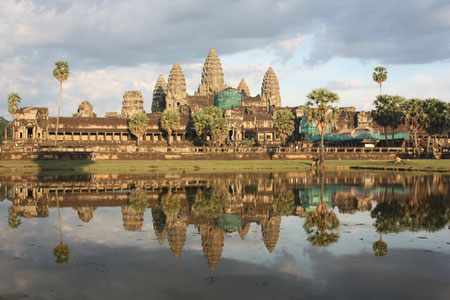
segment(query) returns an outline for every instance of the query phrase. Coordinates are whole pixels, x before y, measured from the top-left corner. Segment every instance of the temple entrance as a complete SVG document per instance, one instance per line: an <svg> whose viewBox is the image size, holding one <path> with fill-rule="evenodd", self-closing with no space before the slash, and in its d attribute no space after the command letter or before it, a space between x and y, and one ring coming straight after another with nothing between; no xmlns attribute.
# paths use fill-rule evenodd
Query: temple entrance
<svg viewBox="0 0 450 300"><path fill-rule="evenodd" d="M33 137L33 128L31 127L27 127L26 129L26 133L27 139L32 139Z"/></svg>

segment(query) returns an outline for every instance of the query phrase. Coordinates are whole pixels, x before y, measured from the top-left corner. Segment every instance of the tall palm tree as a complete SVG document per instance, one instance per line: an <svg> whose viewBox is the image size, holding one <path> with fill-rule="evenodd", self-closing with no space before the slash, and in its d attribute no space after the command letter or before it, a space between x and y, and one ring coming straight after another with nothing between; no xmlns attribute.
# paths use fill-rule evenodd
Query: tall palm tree
<svg viewBox="0 0 450 300"><path fill-rule="evenodd" d="M375 67L374 70L375 71L373 74L373 81L377 82L380 86L380 95L382 95L382 83L387 80L387 70L383 67Z"/></svg>
<svg viewBox="0 0 450 300"><path fill-rule="evenodd" d="M307 97L311 100L307 102L307 109L306 111L308 122L313 123L317 126L317 129L321 137L321 145L320 164L322 168L324 165L324 135L328 130L329 126L335 122L339 116L339 112L338 108L331 105L338 102L339 98L337 94L326 89L314 89Z"/></svg>
<svg viewBox="0 0 450 300"><path fill-rule="evenodd" d="M13 115L17 110L19 105L22 99L18 93L13 92L8 95L8 111L11 115L13 119Z"/></svg>
<svg viewBox="0 0 450 300"><path fill-rule="evenodd" d="M60 244L58 245L54 248L53 253L56 258L56 263L61 264L66 263L69 261L70 257L70 250L68 246L68 245L63 242L62 233L62 226L60 210L59 201L58 191L56 191L56 197L58 213L59 225L60 240Z"/></svg>
<svg viewBox="0 0 450 300"><path fill-rule="evenodd" d="M70 69L68 63L64 61L59 61L55 63L56 67L53 71L53 75L60 83L60 91L59 98L58 111L56 129L55 142L55 146L56 146L58 139L59 120L60 114L61 101L62 93L62 86L63 82L67 80L70 74Z"/></svg>
<svg viewBox="0 0 450 300"><path fill-rule="evenodd" d="M171 146L172 132L178 129L179 129L180 123L180 114L175 110L171 109L167 109L162 113L161 122L161 128L167 132L168 136L168 145Z"/></svg>

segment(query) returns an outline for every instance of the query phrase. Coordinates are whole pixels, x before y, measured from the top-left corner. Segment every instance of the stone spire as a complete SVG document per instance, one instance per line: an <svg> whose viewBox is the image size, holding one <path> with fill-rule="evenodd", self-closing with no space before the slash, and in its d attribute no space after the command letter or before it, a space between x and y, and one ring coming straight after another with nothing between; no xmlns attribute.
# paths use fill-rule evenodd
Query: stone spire
<svg viewBox="0 0 450 300"><path fill-rule="evenodd" d="M276 245L279 237L281 218L281 216L273 216L273 217L263 220L262 225L262 234L264 243L269 252L272 253L272 252Z"/></svg>
<svg viewBox="0 0 450 300"><path fill-rule="evenodd" d="M160 74L155 85L153 92L152 112L160 112L164 111L166 107L166 103L167 85L162 74Z"/></svg>
<svg viewBox="0 0 450 300"><path fill-rule="evenodd" d="M170 248L175 258L178 259L184 247L186 237L187 225L187 220L180 216L168 216L167 218L168 236L168 240Z"/></svg>
<svg viewBox="0 0 450 300"><path fill-rule="evenodd" d="M224 238L225 234L221 229L206 225L201 225L200 230L199 230L202 237L202 245L204 254L211 272L214 272L220 260L224 245Z"/></svg>
<svg viewBox="0 0 450 300"><path fill-rule="evenodd" d="M271 66L269 68L264 77L261 90L261 100L267 108L272 107L281 107L281 100L279 87L279 83L276 75Z"/></svg>
<svg viewBox="0 0 450 300"><path fill-rule="evenodd" d="M245 223L247 224L243 225L242 226L237 228L237 230L241 238L241 240L245 240L246 236L248 233L250 227L250 223Z"/></svg>
<svg viewBox="0 0 450 300"><path fill-rule="evenodd" d="M186 104L187 95L186 90L186 83L184 75L180 66L177 60L173 65L168 78L167 90L166 101L166 108L178 108L181 106Z"/></svg>
<svg viewBox="0 0 450 300"><path fill-rule="evenodd" d="M245 80L246 79L242 79L239 84L237 88L238 92L242 94L244 97L248 97L250 96L250 92Z"/></svg>
<svg viewBox="0 0 450 300"><path fill-rule="evenodd" d="M123 97L122 108L121 114L123 117L130 118L133 114L142 112L145 113L144 109L143 108L143 101L142 92L140 91L126 91Z"/></svg>
<svg viewBox="0 0 450 300"><path fill-rule="evenodd" d="M163 211L162 210L152 209L153 228L156 236L160 245L163 245L163 243L167 235L166 217Z"/></svg>
<svg viewBox="0 0 450 300"><path fill-rule="evenodd" d="M226 88L226 86L224 83L224 77L221 63L219 58L214 48L211 48L205 61L202 74L202 79L198 89L198 95L205 96L212 95L216 92Z"/></svg>
<svg viewBox="0 0 450 300"><path fill-rule="evenodd" d="M96 208L94 207L74 207L74 209L78 212L78 216L83 222L87 223L93 218L93 214Z"/></svg>
<svg viewBox="0 0 450 300"><path fill-rule="evenodd" d="M88 101L84 101L78 106L78 110L77 113L72 116L75 117L88 117L93 118L91 117L96 117L96 115L93 111L93 105Z"/></svg>
<svg viewBox="0 0 450 300"><path fill-rule="evenodd" d="M142 229L144 219L143 217L143 213L139 212L137 212L129 206L122 206L123 224L124 228L129 231L141 231Z"/></svg>

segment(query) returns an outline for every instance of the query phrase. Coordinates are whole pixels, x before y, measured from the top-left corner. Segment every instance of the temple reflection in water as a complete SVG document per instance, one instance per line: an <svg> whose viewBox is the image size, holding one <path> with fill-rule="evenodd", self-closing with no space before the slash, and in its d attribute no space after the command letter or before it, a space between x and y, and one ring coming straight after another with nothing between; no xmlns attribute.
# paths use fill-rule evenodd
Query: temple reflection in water
<svg viewBox="0 0 450 300"><path fill-rule="evenodd" d="M407 230L422 230L435 231L445 227L449 219L449 177L444 175L432 175L428 176L372 174L342 172L333 172L320 175L311 173L196 175L92 175L48 178L16 177L2 178L2 197L11 200L8 222L11 228L19 228L22 218L44 218L55 212L57 206L73 208L83 222L90 222L95 216L96 207L121 207L124 230L138 231L143 229L145 210L151 209L154 234L161 245L167 240L174 257L178 258L181 254L186 240L187 226L194 225L201 237L201 242L204 254L211 271L216 269L222 254L226 233L237 232L244 241L252 223L260 224L262 238L265 246L270 253L275 249L279 238L282 216L306 217L304 228L308 235L308 240L315 246L326 246L337 241L339 220L333 210L343 214L352 214L358 211L369 211L374 221L374 230L380 234L380 240L374 242L374 254L380 256L386 255L387 247L382 240L382 235Z"/></svg>

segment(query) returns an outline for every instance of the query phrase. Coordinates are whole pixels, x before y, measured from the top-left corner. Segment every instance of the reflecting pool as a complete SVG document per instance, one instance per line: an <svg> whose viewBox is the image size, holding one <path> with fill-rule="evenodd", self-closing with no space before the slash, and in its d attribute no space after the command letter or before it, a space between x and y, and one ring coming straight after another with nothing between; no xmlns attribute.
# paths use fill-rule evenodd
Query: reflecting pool
<svg viewBox="0 0 450 300"><path fill-rule="evenodd" d="M404 173L362 172L336 172L323 173L201 174L132 175L22 176L0 177L0 299L231 299L450 299L450 176L442 174L419 175Z"/></svg>

